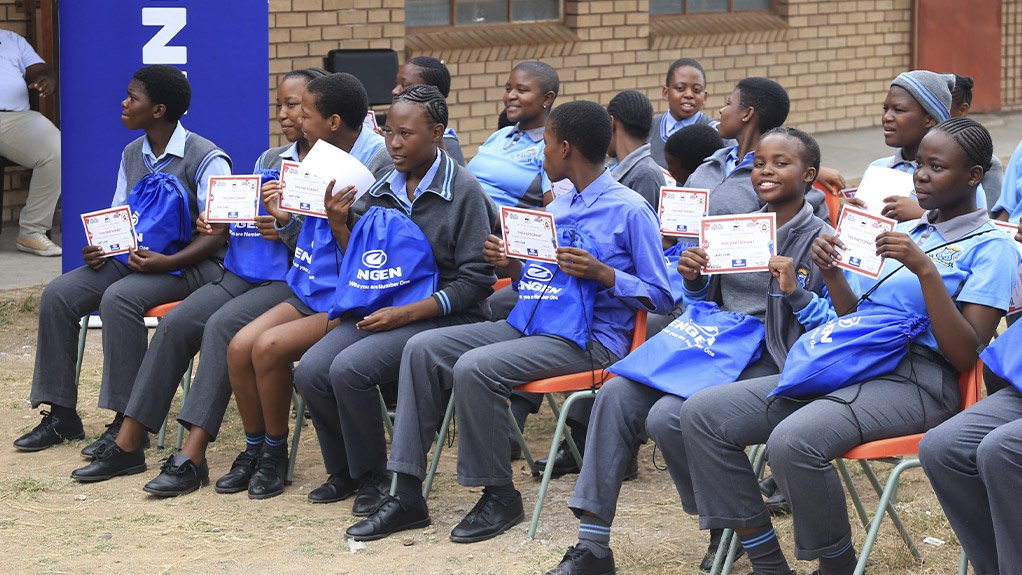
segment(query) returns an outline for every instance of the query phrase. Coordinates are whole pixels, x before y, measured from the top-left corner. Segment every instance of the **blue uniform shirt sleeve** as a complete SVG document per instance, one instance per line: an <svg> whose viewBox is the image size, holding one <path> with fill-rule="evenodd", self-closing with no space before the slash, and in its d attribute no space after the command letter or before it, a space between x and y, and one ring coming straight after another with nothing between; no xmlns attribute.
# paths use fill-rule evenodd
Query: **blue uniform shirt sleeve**
<svg viewBox="0 0 1022 575"><path fill-rule="evenodd" d="M126 173L123 158L122 159L119 166L116 184L114 194L111 203L111 207L119 207L127 204L128 196Z"/></svg>
<svg viewBox="0 0 1022 575"><path fill-rule="evenodd" d="M683 291L686 300L693 301L706 301L708 297L710 282L708 276L701 276L700 278L693 282L686 280L683 281ZM696 287L701 284L701 287Z"/></svg>
<svg viewBox="0 0 1022 575"><path fill-rule="evenodd" d="M1007 311L1013 287L1018 277L1019 251L1010 241L985 242L978 251L969 271L970 275L961 291L955 299L960 303L973 303Z"/></svg>
<svg viewBox="0 0 1022 575"><path fill-rule="evenodd" d="M822 296L811 291L800 288L791 294L785 296L792 307L796 319L807 331L812 330L838 317L829 298L829 294L824 285L823 289L824 295Z"/></svg>
<svg viewBox="0 0 1022 575"><path fill-rule="evenodd" d="M198 192L197 196L199 212L203 214L206 210L206 203L208 192L208 177L213 176L222 176L231 175L231 168L228 162L222 157L215 157L210 161L202 172L197 175L198 185Z"/></svg>
<svg viewBox="0 0 1022 575"><path fill-rule="evenodd" d="M1018 222L1022 211L1019 200L1022 193L1022 147L1021 142L1013 154L1004 172L1002 187L999 198L991 212L995 214L1001 211L1007 212L1011 216L1009 221Z"/></svg>
<svg viewBox="0 0 1022 575"><path fill-rule="evenodd" d="M659 224L650 207L644 206L628 223L628 236L636 274L633 275L615 268L615 281L613 289L613 295L635 309L643 308L652 313L666 313L672 309L674 303L667 274L667 269L659 234Z"/></svg>

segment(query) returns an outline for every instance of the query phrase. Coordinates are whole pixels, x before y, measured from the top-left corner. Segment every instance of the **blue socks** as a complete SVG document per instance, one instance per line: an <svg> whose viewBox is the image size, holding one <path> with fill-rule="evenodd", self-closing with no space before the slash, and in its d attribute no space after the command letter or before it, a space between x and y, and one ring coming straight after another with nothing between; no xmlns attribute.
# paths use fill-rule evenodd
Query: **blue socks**
<svg viewBox="0 0 1022 575"><path fill-rule="evenodd" d="M607 557L611 552L609 544L610 538L611 526L598 517L593 515L584 515L580 518L579 531L579 545L586 548L595 556L601 559Z"/></svg>
<svg viewBox="0 0 1022 575"><path fill-rule="evenodd" d="M268 434L265 435L264 440L265 450L273 454L280 454L282 453L286 455L287 451L287 434L286 431L283 435L275 436Z"/></svg>
<svg viewBox="0 0 1022 575"><path fill-rule="evenodd" d="M820 575L849 575L853 573L856 565L856 552L850 540L846 545L834 552L823 555L820 559Z"/></svg>
<svg viewBox="0 0 1022 575"><path fill-rule="evenodd" d="M790 575L791 570L781 550L772 525L768 524L760 528L746 531L740 535L740 542L747 552L754 571L758 575Z"/></svg>
<svg viewBox="0 0 1022 575"><path fill-rule="evenodd" d="M258 454L262 449L265 438L265 433L263 432L251 433L245 432L246 447L245 451L251 454Z"/></svg>

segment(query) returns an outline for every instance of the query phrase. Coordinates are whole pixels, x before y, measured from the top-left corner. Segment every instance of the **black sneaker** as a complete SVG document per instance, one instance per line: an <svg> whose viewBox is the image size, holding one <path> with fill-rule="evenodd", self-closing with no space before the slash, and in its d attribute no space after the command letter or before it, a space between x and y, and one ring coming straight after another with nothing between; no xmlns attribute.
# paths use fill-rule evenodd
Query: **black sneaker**
<svg viewBox="0 0 1022 575"><path fill-rule="evenodd" d="M197 465L181 452L168 457L161 466L161 472L158 476L143 487L143 491L158 497L174 497L190 493L209 483L209 474L208 465L205 461Z"/></svg>
<svg viewBox="0 0 1022 575"><path fill-rule="evenodd" d="M264 449L260 454L253 474L248 485L248 495L250 499L267 499L281 494L287 483L286 479L288 460L286 448L279 449Z"/></svg>
<svg viewBox="0 0 1022 575"><path fill-rule="evenodd" d="M143 473L146 469L144 450L140 448L130 452L125 452L114 443L100 445L95 454L95 458L89 465L75 470L71 474L71 478L83 483L103 481L119 476Z"/></svg>
<svg viewBox="0 0 1022 575"><path fill-rule="evenodd" d="M580 545L569 547L558 566L551 570L546 572L546 575L612 575L616 573L615 564L612 552L603 558L598 558L586 547Z"/></svg>
<svg viewBox="0 0 1022 575"><path fill-rule="evenodd" d="M472 543L487 540L503 533L524 519L524 511L520 493L516 492L517 496L515 500L509 504L502 503L497 496L484 492L482 497L459 524L452 529L450 536L451 541L459 543Z"/></svg>
<svg viewBox="0 0 1022 575"><path fill-rule="evenodd" d="M85 437L82 421L75 412L73 417L60 417L46 410L41 410L42 421L34 428L14 441L14 447L20 451L27 452L33 452L40 451L67 441L77 440Z"/></svg>
<svg viewBox="0 0 1022 575"><path fill-rule="evenodd" d="M234 461L229 472L217 480L214 486L215 492L222 494L228 494L237 493L247 490L258 460L258 454L250 452L246 450L241 452Z"/></svg>

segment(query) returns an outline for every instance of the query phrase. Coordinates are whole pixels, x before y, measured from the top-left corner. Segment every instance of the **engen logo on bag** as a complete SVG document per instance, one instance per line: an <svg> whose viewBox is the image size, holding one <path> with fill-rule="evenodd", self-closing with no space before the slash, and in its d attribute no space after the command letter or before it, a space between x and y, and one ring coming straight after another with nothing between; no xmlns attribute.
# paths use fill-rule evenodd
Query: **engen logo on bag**
<svg viewBox="0 0 1022 575"><path fill-rule="evenodd" d="M519 283L519 291L530 291L535 292L540 295L519 295L527 299L543 299L556 300L564 288L551 286L550 283L555 273L544 265L530 262L525 270Z"/></svg>
<svg viewBox="0 0 1022 575"><path fill-rule="evenodd" d="M835 327L848 328L853 327L859 324L861 320L861 316L854 316L852 317L840 318L835 321L831 321L813 330L809 335L809 344L810 348L815 348L817 343L824 344L833 343L832 334Z"/></svg>
<svg viewBox="0 0 1022 575"><path fill-rule="evenodd" d="M400 278L404 275L400 266L381 270L388 260L387 254L381 250L370 250L363 253L361 260L362 264L371 269L358 269L356 272L356 279L366 281L376 281Z"/></svg>
<svg viewBox="0 0 1022 575"><path fill-rule="evenodd" d="M711 357L716 356L711 348L715 342L719 332L719 328L715 326L706 326L687 321L685 317L680 317L670 324L665 330L672 336L682 341L688 347L694 347L699 349Z"/></svg>

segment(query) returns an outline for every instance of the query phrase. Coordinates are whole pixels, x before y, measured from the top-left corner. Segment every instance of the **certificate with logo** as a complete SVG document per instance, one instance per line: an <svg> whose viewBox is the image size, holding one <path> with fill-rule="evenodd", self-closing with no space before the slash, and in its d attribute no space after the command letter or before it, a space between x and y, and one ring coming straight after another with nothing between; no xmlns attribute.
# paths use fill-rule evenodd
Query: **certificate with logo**
<svg viewBox="0 0 1022 575"><path fill-rule="evenodd" d="M840 214L837 229L837 238L844 244L845 249L840 251L842 258L833 263L837 266L875 279L879 277L884 259L876 255L876 237L883 232L893 231L897 221L845 204Z"/></svg>
<svg viewBox="0 0 1022 575"><path fill-rule="evenodd" d="M80 214L85 231L87 245L102 247L104 257L127 253L137 248L137 242L134 230L131 212L128 206L118 207Z"/></svg>
<svg viewBox="0 0 1022 575"><path fill-rule="evenodd" d="M699 225L700 219L707 215L709 190L704 189L665 187L660 188L659 213L662 234L666 236L684 236L697 237L699 233Z"/></svg>
<svg viewBox="0 0 1022 575"><path fill-rule="evenodd" d="M254 222L258 213L258 206L261 184L261 177L257 175L239 175L235 176L212 176L208 178L206 210L206 222L213 223Z"/></svg>
<svg viewBox="0 0 1022 575"><path fill-rule="evenodd" d="M1022 311L1022 265L1020 265L1019 272L1012 294L1007 315L1012 315ZM1018 229L1018 225L1007 222L995 221L991 221L997 228L1004 231L1013 241ZM1016 246L1022 254L1022 243L1015 242Z"/></svg>
<svg viewBox="0 0 1022 575"><path fill-rule="evenodd" d="M280 179L280 192L279 205L282 210L315 217L326 218L326 212L324 203L325 185L322 179L301 169L300 163L283 161L281 166Z"/></svg>
<svg viewBox="0 0 1022 575"><path fill-rule="evenodd" d="M774 255L776 247L776 218L774 213L754 213L756 214L703 217L700 221L699 245L707 252L708 264L703 273L710 274L768 271L770 258Z"/></svg>
<svg viewBox="0 0 1022 575"><path fill-rule="evenodd" d="M553 215L546 212L514 208L503 206L499 209L504 238L504 251L508 257L552 263L556 263L557 234Z"/></svg>

